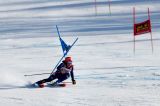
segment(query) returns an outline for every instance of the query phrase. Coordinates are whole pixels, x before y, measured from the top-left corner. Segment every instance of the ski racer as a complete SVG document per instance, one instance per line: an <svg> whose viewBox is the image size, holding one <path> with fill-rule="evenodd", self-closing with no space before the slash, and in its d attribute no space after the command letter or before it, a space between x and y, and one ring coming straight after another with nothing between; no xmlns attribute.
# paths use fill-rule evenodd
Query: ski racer
<svg viewBox="0 0 160 106"><path fill-rule="evenodd" d="M50 81L57 79L56 82L53 83L53 85L57 85L67 79L71 76L72 84L76 84L76 80L74 78L73 66L71 57L66 57L62 62L57 68L57 71L53 73L46 79L41 80L35 83L35 85L40 87L44 87L44 83L48 82L52 82Z"/></svg>

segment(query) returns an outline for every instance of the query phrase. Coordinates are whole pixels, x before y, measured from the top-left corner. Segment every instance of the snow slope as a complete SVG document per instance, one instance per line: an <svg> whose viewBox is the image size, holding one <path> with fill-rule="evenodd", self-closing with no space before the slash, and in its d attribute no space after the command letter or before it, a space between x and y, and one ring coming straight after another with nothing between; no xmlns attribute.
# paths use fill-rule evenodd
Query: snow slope
<svg viewBox="0 0 160 106"><path fill-rule="evenodd" d="M106 0L97 0L97 15L95 15L95 11L94 0L44 0L7 0L3 1L1 0L0 3L0 33L1 31L0 40L0 106L8 106L12 105L19 106L159 106L160 93L158 92L160 89L160 64L159 66L160 60L160 39L159 35L160 21L159 19L160 15L159 11L160 1L156 0L133 0L111 0L111 6L112 14L110 17ZM64 40L69 43L74 41L75 38L79 36L79 40L69 54L73 59L75 67L75 77L77 82L76 86L69 83L66 88L53 88L47 87L43 89L39 88L36 89L27 87L28 84L47 77L48 75L24 77L25 74L46 73L51 72L62 54L60 44L57 35L55 25L58 25ZM150 7L153 30L154 52L152 53L149 33L136 37L136 52L134 56L133 51L133 37L132 30L133 24L132 7L136 7L137 17L138 17L137 22L141 22L145 19L147 19L147 8ZM70 82L70 79L66 81Z"/></svg>

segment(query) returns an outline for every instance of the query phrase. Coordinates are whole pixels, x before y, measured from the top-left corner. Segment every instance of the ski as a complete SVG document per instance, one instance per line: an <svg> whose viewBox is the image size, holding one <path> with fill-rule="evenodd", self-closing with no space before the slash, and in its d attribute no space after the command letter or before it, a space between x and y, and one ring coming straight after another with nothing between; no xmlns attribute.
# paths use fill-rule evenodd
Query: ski
<svg viewBox="0 0 160 106"><path fill-rule="evenodd" d="M66 87L66 84L65 83L62 83L58 84L54 85L56 84L47 84L48 86L53 87Z"/></svg>
<svg viewBox="0 0 160 106"><path fill-rule="evenodd" d="M62 87L66 87L66 84L64 83L54 84L50 83L42 84L39 85L35 83L34 83L29 86L27 87L34 88L42 88L49 87L53 88Z"/></svg>

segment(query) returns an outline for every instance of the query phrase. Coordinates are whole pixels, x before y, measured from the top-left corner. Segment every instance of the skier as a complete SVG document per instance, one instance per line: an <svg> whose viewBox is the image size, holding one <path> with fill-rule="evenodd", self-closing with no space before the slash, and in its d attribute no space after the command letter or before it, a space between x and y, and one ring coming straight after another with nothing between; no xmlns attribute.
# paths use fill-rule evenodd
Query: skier
<svg viewBox="0 0 160 106"><path fill-rule="evenodd" d="M41 80L35 83L35 85L40 87L44 87L44 83L49 82L50 82L55 79L57 79L57 81L52 84L55 85L55 86L62 82L70 77L71 74L72 84L76 84L76 80L74 79L74 75L72 61L71 57L66 57L65 60L63 60L61 64L57 67L57 71L53 73L49 76L49 78Z"/></svg>

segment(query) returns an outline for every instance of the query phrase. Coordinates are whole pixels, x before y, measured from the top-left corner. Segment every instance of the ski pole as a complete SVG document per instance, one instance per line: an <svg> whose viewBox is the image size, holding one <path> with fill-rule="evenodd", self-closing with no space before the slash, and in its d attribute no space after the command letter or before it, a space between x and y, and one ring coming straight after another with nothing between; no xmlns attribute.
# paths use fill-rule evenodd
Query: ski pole
<svg viewBox="0 0 160 106"><path fill-rule="evenodd" d="M49 73L42 73L38 74L32 74L28 75L30 74L26 75L28 74L24 75L25 77L30 76L42 75L47 74L51 74Z"/></svg>

